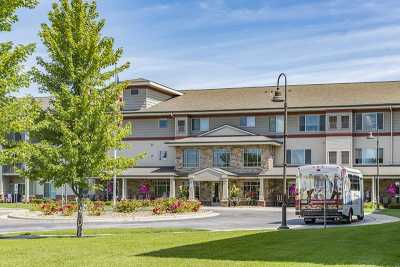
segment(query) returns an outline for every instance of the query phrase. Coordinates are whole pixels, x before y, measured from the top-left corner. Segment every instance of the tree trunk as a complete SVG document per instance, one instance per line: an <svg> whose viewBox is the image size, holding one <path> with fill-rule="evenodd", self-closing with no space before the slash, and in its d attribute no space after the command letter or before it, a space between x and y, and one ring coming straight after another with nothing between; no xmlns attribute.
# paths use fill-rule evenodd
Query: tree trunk
<svg viewBox="0 0 400 267"><path fill-rule="evenodd" d="M78 197L77 200L78 207L77 216L77 223L76 236L77 238L81 238L83 235L83 202L81 197Z"/></svg>

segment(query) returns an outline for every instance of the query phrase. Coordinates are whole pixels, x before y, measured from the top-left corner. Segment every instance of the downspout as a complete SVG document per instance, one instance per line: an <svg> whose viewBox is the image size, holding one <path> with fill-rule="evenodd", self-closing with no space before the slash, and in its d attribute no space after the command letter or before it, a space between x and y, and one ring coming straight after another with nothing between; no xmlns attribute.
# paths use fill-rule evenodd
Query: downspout
<svg viewBox="0 0 400 267"><path fill-rule="evenodd" d="M390 112L391 123L390 124L390 132L391 140L390 138L391 150L391 165L393 165L394 151L393 142L394 144L393 135L393 111L392 106L389 106Z"/></svg>

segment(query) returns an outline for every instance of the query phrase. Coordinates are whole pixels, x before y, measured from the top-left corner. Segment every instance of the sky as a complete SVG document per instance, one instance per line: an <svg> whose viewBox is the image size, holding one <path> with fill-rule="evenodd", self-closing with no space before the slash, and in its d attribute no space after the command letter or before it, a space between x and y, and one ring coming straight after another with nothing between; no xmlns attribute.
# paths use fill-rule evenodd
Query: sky
<svg viewBox="0 0 400 267"><path fill-rule="evenodd" d="M179 90L186 89L274 85L278 76L282 71L287 74L289 84L298 84L367 81L400 80L400 4L398 0L373 1L363 0L335 0L331 1L295 0L272 0L268 1L254 0L168 0L97 0L100 16L106 20L104 35L114 38L116 46L125 49L121 62L130 61L131 68L120 75L120 80L141 77L158 82ZM40 0L39 6L33 10L22 10L18 12L20 20L15 24L12 33L0 33L0 41L13 41L17 43L26 43L35 42L37 46L36 52L27 62L28 68L34 65L36 56L46 56L46 51L38 36L41 23L48 23L47 15L51 8L52 0ZM41 95L37 87L34 83L30 88L24 89L21 94Z"/></svg>

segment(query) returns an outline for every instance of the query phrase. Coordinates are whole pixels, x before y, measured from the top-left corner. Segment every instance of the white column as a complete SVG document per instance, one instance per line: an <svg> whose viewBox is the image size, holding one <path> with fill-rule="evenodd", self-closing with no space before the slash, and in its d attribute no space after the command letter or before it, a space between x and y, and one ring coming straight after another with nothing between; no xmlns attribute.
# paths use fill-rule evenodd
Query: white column
<svg viewBox="0 0 400 267"><path fill-rule="evenodd" d="M229 199L229 180L227 178L223 179L223 180L222 201L228 201Z"/></svg>
<svg viewBox="0 0 400 267"><path fill-rule="evenodd" d="M259 201L263 201L265 200L264 197L264 178L259 178L259 182L260 186L259 191Z"/></svg>
<svg viewBox="0 0 400 267"><path fill-rule="evenodd" d="M176 197L176 193L175 190L176 192L175 188L176 190L175 185L175 180L176 179L172 178L170 180L170 187L169 196L170 198L174 198Z"/></svg>
<svg viewBox="0 0 400 267"><path fill-rule="evenodd" d="M0 200L3 200L3 202L5 198L4 191L4 184L3 179L4 179L2 175L2 167L0 164Z"/></svg>
<svg viewBox="0 0 400 267"><path fill-rule="evenodd" d="M191 179L189 179L189 200L194 200L195 198L194 185L194 181L191 177Z"/></svg>
<svg viewBox="0 0 400 267"><path fill-rule="evenodd" d="M126 178L122 178L122 198L124 201L127 197L127 180Z"/></svg>
<svg viewBox="0 0 400 267"><path fill-rule="evenodd" d="M29 179L25 178L25 202L29 202L30 200L29 194L30 190L29 184L30 186Z"/></svg>
<svg viewBox="0 0 400 267"><path fill-rule="evenodd" d="M375 176L371 178L372 190L371 195L372 193L371 199L372 203L374 203L375 205L376 201L376 180Z"/></svg>

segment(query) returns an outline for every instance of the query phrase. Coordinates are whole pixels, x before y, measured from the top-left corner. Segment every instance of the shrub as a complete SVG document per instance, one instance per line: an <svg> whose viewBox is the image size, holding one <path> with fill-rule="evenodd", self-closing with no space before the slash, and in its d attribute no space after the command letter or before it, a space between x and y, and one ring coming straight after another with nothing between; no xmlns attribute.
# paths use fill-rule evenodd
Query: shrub
<svg viewBox="0 0 400 267"><path fill-rule="evenodd" d="M197 212L200 208L201 203L198 201L190 201L182 199L159 199L154 201L154 203L153 214L157 214L156 215L164 213L178 213L193 212Z"/></svg>
<svg viewBox="0 0 400 267"><path fill-rule="evenodd" d="M45 215L53 215L60 211L60 208L59 203L58 203L54 201L47 201L49 202L45 202L39 205L39 210Z"/></svg>
<svg viewBox="0 0 400 267"><path fill-rule="evenodd" d="M367 209L373 209L374 207L374 206L373 202L365 202L364 204L364 208Z"/></svg>
<svg viewBox="0 0 400 267"><path fill-rule="evenodd" d="M136 211L138 209L142 207L143 207L143 201L137 200L124 200L117 202L116 209L117 212L124 213L132 213Z"/></svg>
<svg viewBox="0 0 400 267"><path fill-rule="evenodd" d="M72 216L77 210L77 205L75 204L65 204L61 209L61 211L62 215L67 216Z"/></svg>
<svg viewBox="0 0 400 267"><path fill-rule="evenodd" d="M47 201L41 198L33 198L35 199L31 199L30 203L31 201L31 203L37 205L42 204Z"/></svg>
<svg viewBox="0 0 400 267"><path fill-rule="evenodd" d="M87 205L87 211L90 216L98 216L102 215L105 211L105 203L102 201L93 201L95 202L90 201Z"/></svg>

